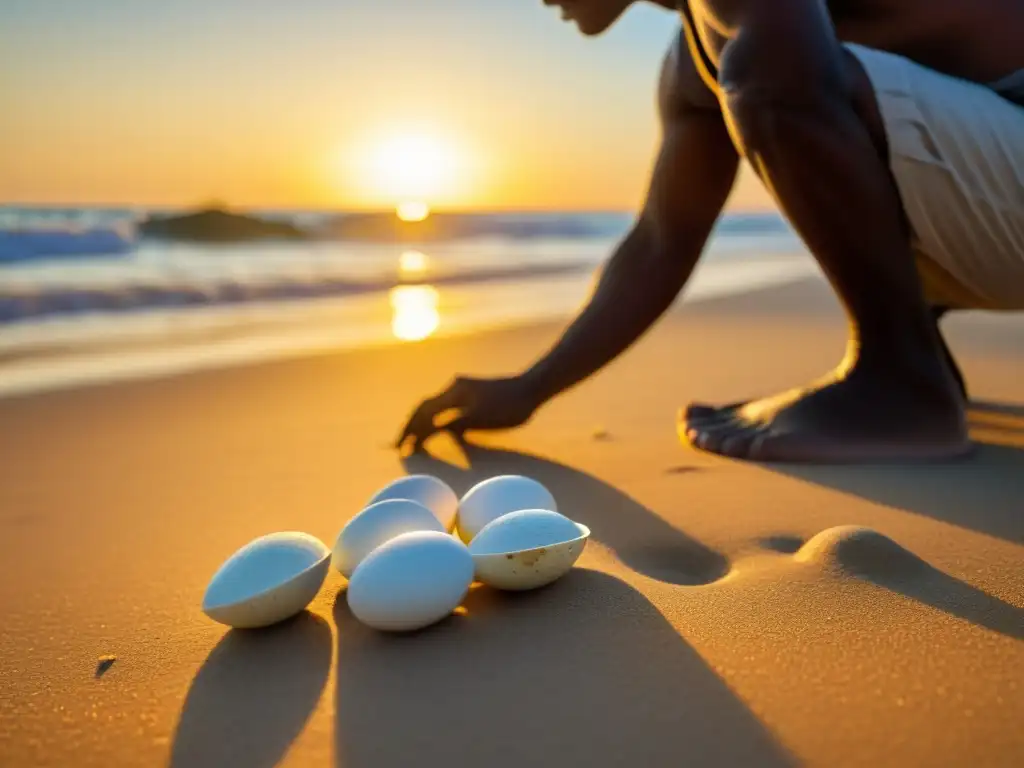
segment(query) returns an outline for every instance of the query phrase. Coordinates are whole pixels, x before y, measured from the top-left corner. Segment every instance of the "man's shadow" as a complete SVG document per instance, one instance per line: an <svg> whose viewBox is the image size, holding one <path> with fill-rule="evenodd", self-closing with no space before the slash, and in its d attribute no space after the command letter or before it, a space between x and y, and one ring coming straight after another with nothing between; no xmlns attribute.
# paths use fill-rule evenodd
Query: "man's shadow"
<svg viewBox="0 0 1024 768"><path fill-rule="evenodd" d="M330 672L332 636L328 622L310 613L304 613L294 619L266 630L230 630L209 655L192 682L175 729L169 765L173 768L221 768L225 766L270 767L278 764L302 730L318 703Z"/></svg>
<svg viewBox="0 0 1024 768"><path fill-rule="evenodd" d="M613 550L618 558L635 571L655 579L678 585L700 585L717 580L728 572L730 564L724 556L669 524L655 513L621 491L577 469L537 456L460 441L459 445L469 465L466 469L420 451L402 459L406 472L434 475L449 484L460 497L478 482L497 475L518 474L537 480L551 491L561 512L590 528L595 539Z"/></svg>
<svg viewBox="0 0 1024 768"><path fill-rule="evenodd" d="M538 591L515 595L474 587L455 616L412 636L389 636L363 627L350 613L343 593L338 596L334 613L338 631L335 738L337 765L355 768L404 768L408 766L488 766L492 768L543 766L793 765L796 761L648 600L633 588L605 573L576 568L561 580Z"/></svg>
<svg viewBox="0 0 1024 768"><path fill-rule="evenodd" d="M855 466L826 466L771 464L761 465L772 471L867 499L873 502L896 508L1016 543L1024 543L1024 406L979 401L972 404L967 415L976 447L972 455L963 460L930 464Z"/></svg>

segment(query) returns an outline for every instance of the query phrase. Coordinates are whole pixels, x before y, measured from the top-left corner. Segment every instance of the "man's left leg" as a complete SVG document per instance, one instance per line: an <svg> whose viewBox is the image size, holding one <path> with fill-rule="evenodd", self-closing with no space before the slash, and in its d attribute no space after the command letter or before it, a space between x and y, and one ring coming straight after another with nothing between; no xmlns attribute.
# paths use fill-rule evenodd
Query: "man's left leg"
<svg viewBox="0 0 1024 768"><path fill-rule="evenodd" d="M940 306L932 306L932 315L936 325L936 330L940 338L942 349L944 359L956 382L959 390L965 402L969 399L964 375L950 349L947 341L940 327L940 322L946 315L950 311L948 307Z"/></svg>
<svg viewBox="0 0 1024 768"><path fill-rule="evenodd" d="M730 408L690 407L680 426L686 437L700 448L739 458L768 461L835 462L947 458L969 451L962 397L944 359L942 343L920 285L897 187L885 162L884 130L868 79L860 65L838 43L824 10L816 20L805 16L798 24L818 24L815 34L796 35L783 53L778 46L786 31L775 29L777 20L757 16L774 10L754 5L743 28L723 51L720 72L724 108L737 144L811 250L848 312L851 334L846 358L834 372L809 386Z"/></svg>

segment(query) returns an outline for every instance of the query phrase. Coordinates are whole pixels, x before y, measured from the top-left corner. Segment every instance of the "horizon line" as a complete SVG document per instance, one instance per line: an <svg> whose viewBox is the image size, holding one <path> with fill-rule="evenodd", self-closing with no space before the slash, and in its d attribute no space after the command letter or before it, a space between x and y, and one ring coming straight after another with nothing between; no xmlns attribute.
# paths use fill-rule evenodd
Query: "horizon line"
<svg viewBox="0 0 1024 768"><path fill-rule="evenodd" d="M184 211L199 211L217 209L242 212L264 212L330 214L374 214L394 212L396 207L386 206L356 206L350 207L314 205L310 206L261 204L237 205L215 200L196 203L168 203L160 204L117 202L82 203L68 202L39 202L22 200L8 201L0 201L0 210L13 208L45 211L80 210L124 210L128 209ZM570 206L563 208L548 207L492 206L444 206L430 208L430 215L447 214L568 214L619 215L638 214L641 207L625 208L584 207ZM777 209L770 207L724 208L723 213L741 213L745 214L766 213L778 213Z"/></svg>

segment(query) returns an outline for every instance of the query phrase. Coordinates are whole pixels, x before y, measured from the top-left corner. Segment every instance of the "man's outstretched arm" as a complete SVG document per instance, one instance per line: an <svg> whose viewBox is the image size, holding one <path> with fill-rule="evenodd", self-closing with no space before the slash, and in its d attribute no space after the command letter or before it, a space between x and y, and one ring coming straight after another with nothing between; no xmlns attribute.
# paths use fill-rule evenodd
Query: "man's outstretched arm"
<svg viewBox="0 0 1024 768"><path fill-rule="evenodd" d="M735 181L739 161L716 100L687 59L681 67L672 54L666 62L659 102L664 134L644 206L634 226L606 264L590 300L552 349L521 375L509 379L489 380L459 378L444 392L423 402L411 417L397 443L401 446L411 437L416 446L441 427L459 433L468 430L509 428L524 423L541 404L580 382L613 360L640 338L670 306L690 277ZM440 414L457 410L457 418L442 427L435 420Z"/></svg>
<svg viewBox="0 0 1024 768"><path fill-rule="evenodd" d="M591 298L552 349L522 376L539 404L582 381L609 363L636 342L672 304L690 277L735 180L739 160L719 112L698 108L689 108L666 123L663 143L655 166L648 198L635 224L604 267Z"/></svg>

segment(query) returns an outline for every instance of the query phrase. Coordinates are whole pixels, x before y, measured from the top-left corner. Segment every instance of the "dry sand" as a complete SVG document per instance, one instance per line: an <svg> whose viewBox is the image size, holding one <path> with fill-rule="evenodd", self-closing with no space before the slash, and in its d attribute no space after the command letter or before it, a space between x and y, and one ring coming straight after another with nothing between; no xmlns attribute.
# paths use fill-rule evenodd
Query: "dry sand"
<svg viewBox="0 0 1024 768"><path fill-rule="evenodd" d="M390 766L1022 765L1024 750L1024 353L1019 320L981 317L954 318L950 332L980 404L973 413L980 450L966 462L934 466L820 468L752 466L697 453L676 443L675 408L692 399L728 400L788 386L822 372L841 353L844 324L820 284L811 283L705 304L676 313L609 371L548 407L523 431L493 436L464 455L443 438L405 466L387 445L417 397L443 385L455 370L485 374L515 370L556 336L554 325L8 400L0 403L0 585L3 612L0 670L0 766ZM459 616L414 637L384 637L358 625L347 611L340 577L331 575L308 616L265 632L227 632L199 612L205 582L227 555L256 535L279 529L305 529L329 542L372 491L405 470L436 472L461 492L477 479L499 472L525 473L549 484L564 511L593 528L594 538L574 572L548 589L512 598L474 589Z"/></svg>

